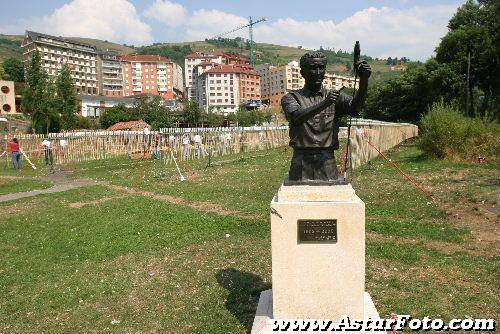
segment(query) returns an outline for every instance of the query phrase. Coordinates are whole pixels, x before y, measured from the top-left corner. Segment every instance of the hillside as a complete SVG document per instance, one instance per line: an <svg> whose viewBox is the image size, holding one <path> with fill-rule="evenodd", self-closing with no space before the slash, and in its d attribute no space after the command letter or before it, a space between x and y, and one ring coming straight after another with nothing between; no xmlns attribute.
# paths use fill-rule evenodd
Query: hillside
<svg viewBox="0 0 500 334"><path fill-rule="evenodd" d="M23 39L23 35L4 35L0 34L0 63L7 58L12 57L22 59L22 51L21 44Z"/></svg>
<svg viewBox="0 0 500 334"><path fill-rule="evenodd" d="M249 57L249 46L247 41L240 38L230 39L211 40L179 43L157 43L147 46L139 47L135 48L104 40L76 37L67 38L69 39L94 46L101 50L114 50L121 54L125 54L137 52L143 54L156 54L168 57L180 65L184 67L184 58L186 54L193 52L225 52L238 53ZM278 65L282 65L294 60L298 60L306 50L299 47L291 47L265 43L256 43L255 47L256 63L268 63ZM340 74L349 75L352 64L352 54L343 51L323 50L327 55L329 60L328 70ZM23 35L4 35L0 34L0 62L9 57L22 58L22 51L21 44L23 39ZM401 73L396 71L391 71L390 66L386 65L386 61L374 59L368 56L362 56L363 59L367 59L373 68L373 81L384 81Z"/></svg>
<svg viewBox="0 0 500 334"><path fill-rule="evenodd" d="M119 52L117 53L122 54L127 54L134 53L136 50L130 47L126 46L116 43L110 42L106 40L102 40L86 38L74 37L67 38L71 40L72 40L97 47L100 50L106 51L106 50Z"/></svg>
<svg viewBox="0 0 500 334"><path fill-rule="evenodd" d="M156 43L152 45L138 48L138 52L144 54L157 54L169 57L182 66L184 66L184 56L191 52L229 52L242 54L248 57L249 55L248 45L239 38L228 40L216 40L176 43ZM299 60L303 53L308 51L299 47L291 47L265 43L256 43L255 52L257 64L262 63L268 63L278 65L282 65L294 60ZM327 54L329 61L328 70L340 74L349 75L353 60L352 54L341 51L322 50ZM384 81L401 73L396 71L391 71L391 66L387 65L385 60L380 60L374 59L368 56L362 56L362 59L368 60L373 70L372 81Z"/></svg>

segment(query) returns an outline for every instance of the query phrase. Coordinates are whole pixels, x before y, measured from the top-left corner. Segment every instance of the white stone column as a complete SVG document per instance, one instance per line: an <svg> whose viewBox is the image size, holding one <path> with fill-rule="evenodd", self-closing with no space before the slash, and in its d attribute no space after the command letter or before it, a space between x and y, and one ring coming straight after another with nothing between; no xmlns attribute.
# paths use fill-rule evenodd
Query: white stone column
<svg viewBox="0 0 500 334"><path fill-rule="evenodd" d="M252 333L272 333L271 324L273 319L327 319L335 321L344 315L357 320L369 317L378 319L378 314L369 295L365 293L365 204L355 193L351 185L310 185L286 186L282 185L271 203L272 281L272 290L263 292L260 299Z"/></svg>
<svg viewBox="0 0 500 334"><path fill-rule="evenodd" d="M331 186L282 186L271 203L273 311L274 318L283 319L295 318L308 319L335 319L345 314L357 319L363 318L363 303L365 268L365 207L350 185L335 185ZM301 220L313 225L318 221L318 227L310 229L308 238L315 241L301 241L298 232L298 222ZM336 225L335 241L317 241L332 234L333 228L321 228L320 225Z"/></svg>

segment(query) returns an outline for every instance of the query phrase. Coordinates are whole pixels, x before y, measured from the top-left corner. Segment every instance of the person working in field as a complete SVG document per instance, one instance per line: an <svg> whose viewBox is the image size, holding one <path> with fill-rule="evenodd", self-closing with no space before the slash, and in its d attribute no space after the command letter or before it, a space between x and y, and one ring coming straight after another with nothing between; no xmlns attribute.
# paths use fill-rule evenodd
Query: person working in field
<svg viewBox="0 0 500 334"><path fill-rule="evenodd" d="M52 143L49 139L50 138L45 138L42 143L42 147L44 151L44 157L46 166L47 165L53 166L53 155L52 148L53 150Z"/></svg>
<svg viewBox="0 0 500 334"><path fill-rule="evenodd" d="M21 155L19 143L17 139L18 138L13 138L12 141L7 142L8 147L12 157L12 161L14 169L21 169Z"/></svg>

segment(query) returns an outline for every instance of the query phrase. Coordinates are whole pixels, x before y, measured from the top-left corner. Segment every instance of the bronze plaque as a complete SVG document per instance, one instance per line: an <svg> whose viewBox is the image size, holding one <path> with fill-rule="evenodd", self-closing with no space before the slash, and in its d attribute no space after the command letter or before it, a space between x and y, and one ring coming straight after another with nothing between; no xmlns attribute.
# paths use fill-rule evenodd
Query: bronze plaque
<svg viewBox="0 0 500 334"><path fill-rule="evenodd" d="M323 219L321 220L298 220L298 243L337 243L337 219Z"/></svg>

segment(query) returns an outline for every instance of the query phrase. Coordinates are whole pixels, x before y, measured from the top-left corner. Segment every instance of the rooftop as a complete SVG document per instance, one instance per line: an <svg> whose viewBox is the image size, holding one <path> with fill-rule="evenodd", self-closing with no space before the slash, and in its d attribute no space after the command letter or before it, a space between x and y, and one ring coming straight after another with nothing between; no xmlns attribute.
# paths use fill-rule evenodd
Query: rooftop
<svg viewBox="0 0 500 334"><path fill-rule="evenodd" d="M121 56L121 60L127 62L166 62L170 63L173 61L169 59L169 58L157 55L145 55L132 54L128 55Z"/></svg>
<svg viewBox="0 0 500 334"><path fill-rule="evenodd" d="M203 73L242 73L256 75L260 75L250 66L246 66L239 64L237 65L218 65L215 67L206 71L206 72Z"/></svg>
<svg viewBox="0 0 500 334"><path fill-rule="evenodd" d="M29 38L35 42L44 42L48 43L48 41L43 41L43 39L47 39L52 40L54 44L58 44L62 46L71 47L77 47L89 52L97 52L97 48L94 46L78 42L71 39L59 36L55 36L36 32L30 31L26 31L25 36Z"/></svg>
<svg viewBox="0 0 500 334"><path fill-rule="evenodd" d="M151 126L145 122L141 120L136 120L134 121L120 122L113 125L106 130L111 131L115 131L134 130L142 130L145 128L151 128Z"/></svg>
<svg viewBox="0 0 500 334"><path fill-rule="evenodd" d="M208 53L194 52L196 53L192 53L185 56L186 59L190 59L207 58L216 58L223 55L221 54L223 53Z"/></svg>

